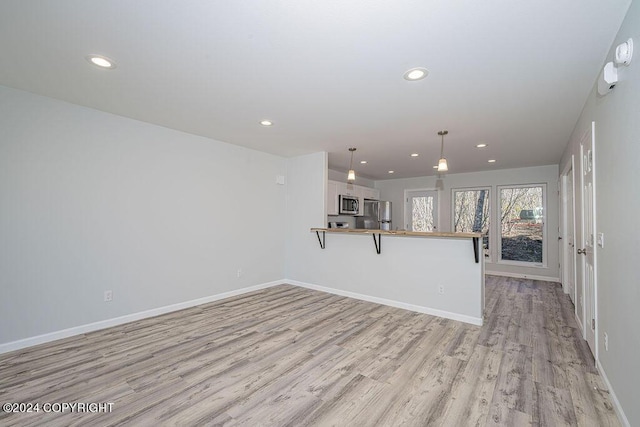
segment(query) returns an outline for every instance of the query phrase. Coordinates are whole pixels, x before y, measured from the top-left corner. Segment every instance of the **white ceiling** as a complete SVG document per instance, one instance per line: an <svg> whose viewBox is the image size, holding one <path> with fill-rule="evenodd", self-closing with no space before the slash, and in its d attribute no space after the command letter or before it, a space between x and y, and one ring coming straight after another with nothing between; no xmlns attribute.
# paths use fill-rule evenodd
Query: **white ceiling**
<svg viewBox="0 0 640 427"><path fill-rule="evenodd" d="M291 156L327 150L331 169L348 169L350 145L356 147L356 172L373 179L387 179L392 168L397 178L432 174L439 155L438 129L449 129L444 148L452 173L553 164L557 164L631 0L548 0L526 1L502 0L377 0L184 0L43 0L39 1L1 0L0 5L0 84L10 86L128 117L280 155ZM95 52L115 59L118 68L106 71L88 64L84 57ZM422 66L431 72L426 79L410 83L401 77L407 69ZM265 117L274 121L274 127L264 128L257 123ZM481 151L473 147L483 141L490 146Z"/></svg>

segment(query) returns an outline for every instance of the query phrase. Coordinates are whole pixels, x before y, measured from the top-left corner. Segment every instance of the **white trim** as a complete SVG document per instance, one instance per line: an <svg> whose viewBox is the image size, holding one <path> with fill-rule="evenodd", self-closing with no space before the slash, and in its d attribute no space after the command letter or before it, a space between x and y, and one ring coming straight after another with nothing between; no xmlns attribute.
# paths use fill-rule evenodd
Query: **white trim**
<svg viewBox="0 0 640 427"><path fill-rule="evenodd" d="M542 263L537 263L524 261L506 260L498 260L495 264L515 266L517 267L534 268L546 269L548 266Z"/></svg>
<svg viewBox="0 0 640 427"><path fill-rule="evenodd" d="M560 274L563 284L563 288L567 294L571 294L570 297L576 307L577 292L576 273L577 263L575 258L576 254L572 247L569 246L569 234L571 234L575 246L576 232L576 211L575 202L576 198L575 183L575 155L571 154L570 159L567 163L560 176L561 189L560 200L560 214L559 223L561 227L560 236L562 239L559 248ZM572 274L573 276L573 292L569 292L567 285ZM567 199L568 194L571 194L571 217L569 214L569 206ZM569 218L571 218L572 230L569 230ZM568 177L571 177L571 187L568 182Z"/></svg>
<svg viewBox="0 0 640 427"><path fill-rule="evenodd" d="M479 326L483 325L483 319L451 312L436 309L428 307L420 306L382 298L346 291L298 281L294 280L286 280L285 283L319 291L361 300L422 313L468 323Z"/></svg>
<svg viewBox="0 0 640 427"><path fill-rule="evenodd" d="M491 275L505 277L510 277L528 279L558 283L562 283L561 282L560 278L556 277L552 277L536 275L518 273L506 272L488 271L484 271L486 275Z"/></svg>
<svg viewBox="0 0 640 427"><path fill-rule="evenodd" d="M604 369L599 360L596 360L596 367L602 377L604 382L608 389L616 414L623 425L627 427L630 427L631 425L623 410L622 405L621 405L605 372Z"/></svg>
<svg viewBox="0 0 640 427"><path fill-rule="evenodd" d="M593 317L595 320L594 340L595 350L595 359L599 361L599 335L598 296L598 264L597 260L598 256L598 246L597 242L594 242L593 247L593 261L594 277L593 304L594 312ZM597 181L596 168L597 164L596 149L596 141L595 137L596 133L595 125L595 121L592 121L591 126L592 142L591 140L592 152L592 176L593 188L592 207L593 225L592 229L594 240L597 235L598 230L597 211Z"/></svg>
<svg viewBox="0 0 640 427"><path fill-rule="evenodd" d="M286 283L282 280L278 280L244 288L192 300L117 317L44 334L2 344L0 344L0 354L77 335L83 334L143 319L200 305L258 290Z"/></svg>

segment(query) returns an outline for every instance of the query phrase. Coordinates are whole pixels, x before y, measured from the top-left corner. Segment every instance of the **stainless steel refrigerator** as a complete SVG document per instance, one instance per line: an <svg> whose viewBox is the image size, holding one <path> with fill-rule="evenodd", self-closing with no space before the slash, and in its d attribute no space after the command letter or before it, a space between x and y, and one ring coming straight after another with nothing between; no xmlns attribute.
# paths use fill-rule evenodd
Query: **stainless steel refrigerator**
<svg viewBox="0 0 640 427"><path fill-rule="evenodd" d="M392 217L391 202L365 199L364 202L364 215L360 217L356 217L356 228L365 229L371 229L392 230Z"/></svg>

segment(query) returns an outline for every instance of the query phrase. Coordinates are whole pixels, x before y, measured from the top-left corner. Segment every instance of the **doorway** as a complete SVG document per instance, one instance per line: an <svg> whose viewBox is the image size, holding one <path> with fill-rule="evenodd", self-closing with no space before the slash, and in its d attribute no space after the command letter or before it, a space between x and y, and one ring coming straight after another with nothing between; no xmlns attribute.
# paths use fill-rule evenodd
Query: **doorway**
<svg viewBox="0 0 640 427"><path fill-rule="evenodd" d="M438 195L437 190L426 190L405 190L405 229L408 231L415 231L426 232L437 231L438 225Z"/></svg>
<svg viewBox="0 0 640 427"><path fill-rule="evenodd" d="M568 294L575 307L576 305L576 285L575 287L576 273L575 242L575 199L574 195L575 191L574 180L574 157L572 156L568 168L562 175L561 181L562 197L562 215L561 222L563 230L560 242L560 252L562 255L562 282L564 291Z"/></svg>

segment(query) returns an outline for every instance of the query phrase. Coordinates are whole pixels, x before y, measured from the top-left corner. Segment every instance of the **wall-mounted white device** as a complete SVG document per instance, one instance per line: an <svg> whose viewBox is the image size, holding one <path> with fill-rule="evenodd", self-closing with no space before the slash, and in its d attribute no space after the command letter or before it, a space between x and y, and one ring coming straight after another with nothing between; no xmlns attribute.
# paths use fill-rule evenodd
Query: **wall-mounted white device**
<svg viewBox="0 0 640 427"><path fill-rule="evenodd" d="M630 37L626 42L622 43L616 47L614 62L619 65L621 64L627 66L628 66L631 61L633 54L633 41Z"/></svg>
<svg viewBox="0 0 640 427"><path fill-rule="evenodd" d="M609 93L615 86L618 80L618 76L617 69L612 62L608 62L602 70L598 79L598 93L601 95L605 95Z"/></svg>
<svg viewBox="0 0 640 427"><path fill-rule="evenodd" d="M598 78L598 93L603 96L609 93L615 86L618 81L618 66L627 66L630 64L633 54L633 41L630 37L627 41L622 43L616 47L614 57L614 62L608 62L603 69Z"/></svg>

